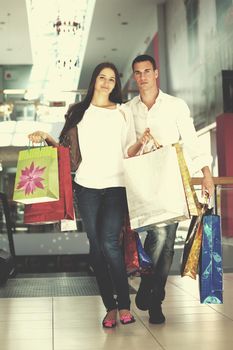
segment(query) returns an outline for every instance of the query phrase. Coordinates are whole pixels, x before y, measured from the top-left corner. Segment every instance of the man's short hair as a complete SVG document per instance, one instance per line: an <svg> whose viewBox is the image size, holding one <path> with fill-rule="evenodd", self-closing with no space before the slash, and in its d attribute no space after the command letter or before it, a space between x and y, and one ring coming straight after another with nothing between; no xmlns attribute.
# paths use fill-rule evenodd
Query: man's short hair
<svg viewBox="0 0 233 350"><path fill-rule="evenodd" d="M132 63L132 69L134 72L134 67L135 63L143 62L146 61L150 61L152 65L154 70L156 69L156 64L155 60L152 56L145 54L141 55L139 55L135 58L134 59Z"/></svg>

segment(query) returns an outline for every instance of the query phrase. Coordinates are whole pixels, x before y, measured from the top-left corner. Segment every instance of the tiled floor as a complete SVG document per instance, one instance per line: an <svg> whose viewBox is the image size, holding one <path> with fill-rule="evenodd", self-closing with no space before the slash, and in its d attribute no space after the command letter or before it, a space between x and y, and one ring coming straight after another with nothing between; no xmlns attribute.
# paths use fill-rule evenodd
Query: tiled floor
<svg viewBox="0 0 233 350"><path fill-rule="evenodd" d="M99 296L27 298L0 299L0 350L116 350L123 349L142 350L150 349L157 350L161 349L172 350L233 350L233 274L229 273L224 275L224 305L200 305L199 301L197 281L192 280L188 277L170 276L167 285L167 296L164 305L164 310L167 320L164 325L149 325L147 313L140 311L135 307L134 300L135 295L132 295L132 310L137 320L136 323L125 326L119 324L114 330L105 330L100 326L105 311ZM140 278L135 278L129 281L136 289Z"/></svg>

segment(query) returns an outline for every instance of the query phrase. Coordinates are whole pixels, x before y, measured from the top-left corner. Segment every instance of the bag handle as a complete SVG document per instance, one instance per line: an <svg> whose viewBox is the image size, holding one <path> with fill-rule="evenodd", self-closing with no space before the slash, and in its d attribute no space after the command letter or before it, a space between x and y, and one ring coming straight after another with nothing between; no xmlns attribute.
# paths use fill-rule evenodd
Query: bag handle
<svg viewBox="0 0 233 350"><path fill-rule="evenodd" d="M149 132L149 135L150 137L148 141L144 143L139 151L139 155L143 155L142 154L151 152L163 147ZM150 143L151 141L151 148L146 152L144 152L145 147Z"/></svg>
<svg viewBox="0 0 233 350"><path fill-rule="evenodd" d="M41 140L38 144L38 146L35 146L34 144L30 139L27 147L28 151L29 151L34 148L39 148L41 149L42 147L46 147L46 143L45 139L41 138Z"/></svg>

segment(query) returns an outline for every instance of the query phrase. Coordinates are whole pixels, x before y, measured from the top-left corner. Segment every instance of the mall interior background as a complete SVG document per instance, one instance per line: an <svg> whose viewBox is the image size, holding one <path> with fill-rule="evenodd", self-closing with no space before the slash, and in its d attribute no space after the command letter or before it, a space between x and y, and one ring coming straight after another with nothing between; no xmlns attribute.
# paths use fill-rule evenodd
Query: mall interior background
<svg viewBox="0 0 233 350"><path fill-rule="evenodd" d="M233 0L169 0L165 1L147 0L110 0L82 1L82 38L88 41L77 52L65 51L67 45L57 33L57 18L67 11L64 6L65 1L51 2L51 16L48 20L49 8L44 16L48 22L44 29L43 15L37 16L38 1L12 0L0 0L0 169L0 192L7 194L10 211L17 264L20 272L68 272L88 269L87 259L88 243L82 224L81 218L77 217L78 232L60 232L59 224L41 225L23 225L23 206L12 201L14 182L18 152L28 146L27 134L42 127L57 137L62 127L65 112L70 102L79 101L85 93L93 68L101 61L110 61L116 64L121 73L124 99L127 100L137 93L131 73L131 61L137 54L148 53L155 57L160 73L160 86L163 91L182 98L188 103L202 145L212 154L212 172L215 177L233 177L232 153L233 144ZM216 186L218 209L222 216L223 224L224 271L231 271L233 267L232 249L233 251L233 191L232 184ZM173 274L178 272L180 257L187 228L188 222L180 225L177 237L176 253L172 269ZM4 214L1 209L0 222L0 247L9 250ZM67 39L69 44L76 40L76 35ZM70 4L77 6L78 1L70 0ZM34 25L34 38L31 24L32 18ZM70 69L67 63L72 58ZM41 1L39 7L47 2ZM41 44L36 48L36 42ZM56 46L55 54L52 48Z"/></svg>

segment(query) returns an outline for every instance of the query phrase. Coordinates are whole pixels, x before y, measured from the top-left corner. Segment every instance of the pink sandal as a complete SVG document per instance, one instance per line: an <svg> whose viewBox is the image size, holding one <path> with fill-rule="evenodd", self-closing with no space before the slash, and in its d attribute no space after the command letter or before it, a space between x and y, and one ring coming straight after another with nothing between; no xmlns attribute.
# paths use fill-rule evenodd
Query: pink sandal
<svg viewBox="0 0 233 350"><path fill-rule="evenodd" d="M103 327L106 328L112 328L116 327L117 321L116 323L116 319L112 318L113 319L106 319L108 315L108 313L107 313L102 322Z"/></svg>
<svg viewBox="0 0 233 350"><path fill-rule="evenodd" d="M129 314L122 315L120 318L120 322L124 325L132 323L136 322L135 321L135 320L134 316L129 313Z"/></svg>

